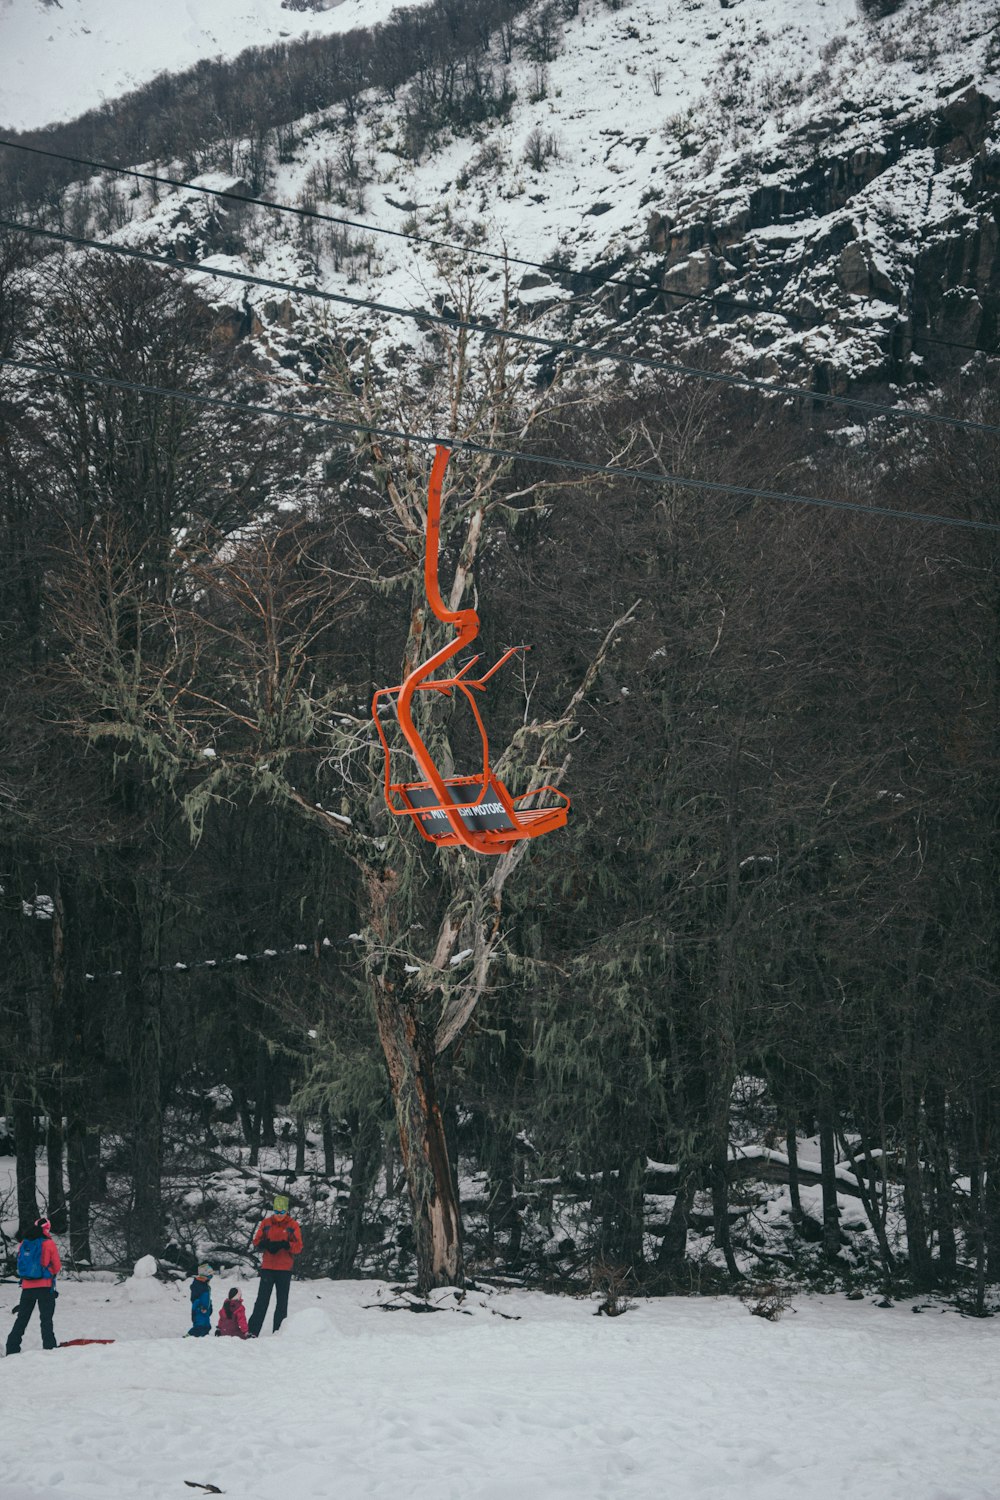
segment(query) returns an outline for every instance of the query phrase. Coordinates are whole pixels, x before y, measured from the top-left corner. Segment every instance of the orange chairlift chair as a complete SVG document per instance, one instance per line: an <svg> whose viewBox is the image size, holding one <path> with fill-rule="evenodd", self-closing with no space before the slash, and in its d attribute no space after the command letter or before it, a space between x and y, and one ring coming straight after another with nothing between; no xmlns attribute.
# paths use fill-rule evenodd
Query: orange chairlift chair
<svg viewBox="0 0 1000 1500"><path fill-rule="evenodd" d="M475 609L447 610L439 591L438 566L442 481L451 450L438 445L429 484L424 575L427 600L436 618L455 627L456 636L415 669L400 686L380 689L373 696L372 714L385 754L384 788L387 807L396 816L411 817L424 838L441 848L460 844L482 854L501 854L521 840L538 837L566 824L570 798L553 786L544 786L513 798L490 766L487 735L474 694L485 690L486 682L513 656L526 647L510 647L486 674L476 680L466 676L479 657L475 656L452 677L438 678L431 675L477 637L480 621ZM476 774L442 777L413 720L411 708L415 692L462 693L470 706L482 740L482 768ZM383 698L393 699L397 722L425 779L407 783L392 781L391 751L379 714ZM549 805L524 806L544 795Z"/></svg>

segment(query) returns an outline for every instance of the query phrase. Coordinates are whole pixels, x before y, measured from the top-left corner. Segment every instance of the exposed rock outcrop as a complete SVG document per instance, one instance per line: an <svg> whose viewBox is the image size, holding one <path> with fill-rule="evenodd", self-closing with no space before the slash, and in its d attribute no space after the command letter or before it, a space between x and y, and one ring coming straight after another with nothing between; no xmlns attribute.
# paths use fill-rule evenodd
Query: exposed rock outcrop
<svg viewBox="0 0 1000 1500"><path fill-rule="evenodd" d="M657 259L652 276L663 294L662 309L677 310L677 295L694 299L688 319L703 331L741 319L750 342L774 346L776 327L747 318L744 309L765 307L786 324L785 354L811 367L817 386L829 380L827 365L809 354L809 333L819 317L826 326L838 312L855 323L861 311L879 331L881 352L869 373L899 381L911 376L910 356L922 337L995 350L1000 312L1000 102L968 84L919 117L902 118L890 106L874 105L864 117L847 108L837 119L824 115L790 138L780 158L744 166L752 182L731 171L712 195L700 194L670 213L654 208L647 221L646 243ZM936 343L931 357L940 365L944 345Z"/></svg>

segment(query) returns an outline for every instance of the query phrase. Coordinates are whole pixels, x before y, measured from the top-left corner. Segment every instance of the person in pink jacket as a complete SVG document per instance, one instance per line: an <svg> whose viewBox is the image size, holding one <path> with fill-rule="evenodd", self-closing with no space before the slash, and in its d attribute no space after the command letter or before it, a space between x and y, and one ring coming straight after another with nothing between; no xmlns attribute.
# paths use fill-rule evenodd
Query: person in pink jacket
<svg viewBox="0 0 1000 1500"><path fill-rule="evenodd" d="M248 1335L246 1314L241 1293L238 1288L232 1287L219 1312L216 1336L238 1337L245 1340Z"/></svg>
<svg viewBox="0 0 1000 1500"><path fill-rule="evenodd" d="M6 1342L6 1355L19 1354L23 1336L34 1309L38 1307L43 1348L49 1350L59 1347L52 1327L56 1295L56 1279L61 1270L61 1260L55 1241L51 1238L49 1220L38 1219L25 1235L18 1249L17 1266L21 1287L21 1295L14 1324Z"/></svg>

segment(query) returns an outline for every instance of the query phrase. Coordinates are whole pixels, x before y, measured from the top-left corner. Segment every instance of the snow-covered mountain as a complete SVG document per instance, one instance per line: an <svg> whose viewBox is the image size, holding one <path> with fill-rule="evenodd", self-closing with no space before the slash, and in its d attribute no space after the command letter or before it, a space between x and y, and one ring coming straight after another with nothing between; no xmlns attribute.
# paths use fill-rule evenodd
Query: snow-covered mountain
<svg viewBox="0 0 1000 1500"><path fill-rule="evenodd" d="M790 372L820 388L845 389L853 379L896 383L936 376L979 349L995 350L1000 294L1000 92L997 0L819 0L805 8L796 0L572 0L536 5L490 41L479 60L506 104L465 127L442 116L413 141L407 103L427 82L418 75L393 97L375 89L300 121L274 168L267 196L371 225L302 234L300 223L259 210L219 262L219 206L184 191L130 200L120 238L134 244L177 245L199 260L403 305L425 307L437 281L440 251L415 239L385 237L384 229L560 265L562 275L514 264L514 291L521 314L574 339L617 330L655 349L716 340L721 358L761 373ZM254 41L276 20L270 0L214 0L199 6L190 46L240 13ZM275 319L274 293L199 279L208 296L235 311L255 309L258 332ZM381 0L347 0L333 12L281 12L286 29L382 19ZM503 285L494 263L483 262L485 312L499 312ZM113 0L63 0L107 18L106 33L121 32ZM40 0L31 0L23 47L41 56ZM413 327L382 318L388 343L411 344ZM300 341L317 309L292 298ZM372 316L361 309L336 315L371 333ZM198 180L230 185L239 172Z"/></svg>
<svg viewBox="0 0 1000 1500"><path fill-rule="evenodd" d="M0 80L0 127L25 131L70 118L112 100L161 73L178 72L205 58L231 58L247 48L304 37L330 35L376 24L390 13L395 0L179 0L158 6L141 0L0 0L0 53L5 61Z"/></svg>

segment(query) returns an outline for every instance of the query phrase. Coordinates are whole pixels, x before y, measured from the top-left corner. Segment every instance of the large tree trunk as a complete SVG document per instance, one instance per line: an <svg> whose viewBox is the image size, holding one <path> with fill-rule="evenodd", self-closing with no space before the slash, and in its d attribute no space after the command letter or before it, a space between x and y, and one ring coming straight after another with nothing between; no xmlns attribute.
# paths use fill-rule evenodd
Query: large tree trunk
<svg viewBox="0 0 1000 1500"><path fill-rule="evenodd" d="M229 1052L231 1060L231 1078L233 1095L244 1143L252 1149L254 1133L253 1117L250 1107L247 1072L246 1039L242 1024L233 1024L229 1034Z"/></svg>
<svg viewBox="0 0 1000 1500"><path fill-rule="evenodd" d="M1000 1160L992 1147L992 1142L996 1137L996 1130L990 1130L990 1146L985 1161L986 1173L984 1187L984 1201L983 1205L987 1263L987 1279L994 1283L1000 1281Z"/></svg>
<svg viewBox="0 0 1000 1500"><path fill-rule="evenodd" d="M257 1137L259 1145L273 1148L277 1140L274 1121L274 1084L272 1062L266 1043L262 1037L258 1043L257 1066Z"/></svg>
<svg viewBox="0 0 1000 1500"><path fill-rule="evenodd" d="M338 1213L339 1245L336 1265L337 1274L346 1277L352 1273L360 1246L365 1208L380 1167L380 1131L377 1121L367 1118L362 1122L356 1113L350 1120L352 1144L352 1159L350 1185L346 1206ZM332 1160L332 1127L328 1111L324 1111L325 1128L330 1130Z"/></svg>
<svg viewBox="0 0 1000 1500"><path fill-rule="evenodd" d="M821 1184L823 1224L822 1243L824 1254L831 1259L839 1259L841 1246L837 1192L834 1112L832 1096L828 1086L824 1085L821 1089L818 1106L818 1117L821 1163Z"/></svg>
<svg viewBox="0 0 1000 1500"><path fill-rule="evenodd" d="M741 783L742 729L733 740L729 754L726 821L726 844L727 850L725 923L719 938L717 990L711 1022L716 1060L710 1075L711 1127L709 1170L713 1205L714 1243L722 1251L729 1274L735 1280L741 1277L732 1246L729 1212L729 1128L732 1091L738 1068L737 1023L738 986L737 925L741 917L740 886L739 834L742 808Z"/></svg>
<svg viewBox="0 0 1000 1500"><path fill-rule="evenodd" d="M697 1186L697 1168L693 1161L682 1161L680 1166L675 1200L657 1258L657 1270L668 1278L671 1283L678 1281L685 1265L688 1226Z"/></svg>
<svg viewBox="0 0 1000 1500"><path fill-rule="evenodd" d="M383 977L374 983L376 1024L388 1067L402 1156L412 1206L419 1289L425 1293L434 1287L463 1284L464 1274L459 1207L450 1165L443 1119L435 1088L433 1029L421 1025L412 1003Z"/></svg>
<svg viewBox="0 0 1000 1500"><path fill-rule="evenodd" d="M321 1109L320 1122L321 1127L325 1175L331 1177L336 1175L336 1161L335 1140L332 1119L328 1105L324 1104Z"/></svg>
<svg viewBox="0 0 1000 1500"><path fill-rule="evenodd" d="M922 1155L924 1130L923 1097L927 1069L918 1042L917 1024L920 999L920 956L923 944L923 923L917 923L907 953L907 985L902 1000L903 1007L899 1063L902 1104L901 1130L904 1146L903 1175L903 1209L906 1226L910 1274L917 1288L928 1291L935 1285L936 1275L930 1249L924 1193L925 1189Z"/></svg>
<svg viewBox="0 0 1000 1500"><path fill-rule="evenodd" d="M48 1186L47 1213L54 1233L65 1234L68 1225L64 1172L64 1134L61 1102L56 1102L50 1094L50 1112L58 1108L59 1114L49 1112L46 1130L46 1147Z"/></svg>
<svg viewBox="0 0 1000 1500"><path fill-rule="evenodd" d="M85 921L81 910L80 877L64 871L57 882L56 914L62 929L58 950L62 966L62 1015L66 1077L64 1090L68 1225L71 1261L77 1266L92 1264L90 1233L92 1203L100 1188L100 1119L92 1081L103 1065L103 1047L99 1039L99 1008L87 988L83 942Z"/></svg>
<svg viewBox="0 0 1000 1500"><path fill-rule="evenodd" d="M841 1132L840 1141L847 1154L858 1185L859 1194L878 1244L883 1267L887 1278L891 1278L895 1271L895 1259L889 1244L886 1226L888 1206L885 1147L879 1160L881 1164L881 1175L869 1148L864 1147L861 1157L853 1151L848 1135Z"/></svg>
<svg viewBox="0 0 1000 1500"><path fill-rule="evenodd" d="M712 1163L711 1176L714 1230L714 1244L722 1250L728 1272L734 1280L743 1279L733 1250L729 1214L729 1195L728 1162L727 1156L720 1153Z"/></svg>
<svg viewBox="0 0 1000 1500"><path fill-rule="evenodd" d="M978 1316L986 1317L987 1254L986 1249L986 1165L984 1157L977 1151L971 1175L971 1198L972 1218L970 1238L975 1250L975 1309Z"/></svg>
<svg viewBox="0 0 1000 1500"><path fill-rule="evenodd" d="M255 1071L255 1108L249 1138L250 1151L249 1164L256 1167L259 1163L260 1145L273 1145L275 1141L274 1132L272 1088L270 1078L269 1061L266 1043L261 1037L257 1044Z"/></svg>
<svg viewBox="0 0 1000 1500"><path fill-rule="evenodd" d="M306 1120L303 1112L296 1115L295 1132L295 1138L296 1146L294 1168L295 1176L304 1175L306 1168L306 1155L307 1137Z"/></svg>
<svg viewBox="0 0 1000 1500"><path fill-rule="evenodd" d="M249 1124L247 1139L249 1148L249 1167L258 1167L261 1139L261 1109L258 1101Z"/></svg>
<svg viewBox="0 0 1000 1500"><path fill-rule="evenodd" d="M934 1173L933 1186L933 1228L937 1237L939 1255L938 1272L941 1280L952 1283L957 1275L958 1259L950 1154L948 1140L948 1113L945 1093L936 1079L930 1078L926 1092L926 1107L929 1142Z"/></svg>
<svg viewBox="0 0 1000 1500"><path fill-rule="evenodd" d="M46 1133L47 1174L48 1180L47 1213L54 1232L64 1234L67 1228L67 1213L64 1172L64 1091L62 1082L67 1056L67 1040L66 1027L68 993L66 923L59 874L54 872L52 884L53 907L51 925L52 949L52 1003L49 1052L50 1073L45 1092L47 1122Z"/></svg>
<svg viewBox="0 0 1000 1500"><path fill-rule="evenodd" d="M69 1185L68 1199L70 1250L73 1263L78 1266L92 1263L90 1232L92 1202L99 1185L100 1136L97 1130L90 1128L84 1118L76 1116L68 1120L67 1137L67 1166Z"/></svg>
<svg viewBox="0 0 1000 1500"><path fill-rule="evenodd" d="M504 1256L507 1268L514 1268L520 1260L523 1234L523 1222L517 1207L517 1196L520 1186L521 1158L516 1148L516 1139L513 1131L501 1125L493 1133L490 1154L487 1223L488 1240L492 1254L499 1254L498 1236L506 1235L507 1241Z"/></svg>
<svg viewBox="0 0 1000 1500"><path fill-rule="evenodd" d="M252 1151L254 1139L254 1123L243 1079L239 1077L234 1085L234 1098L244 1142ZM251 1165L256 1164L255 1159L251 1154Z"/></svg>
<svg viewBox="0 0 1000 1500"><path fill-rule="evenodd" d="M908 1018L904 1023L903 1066L904 1092L902 1130L904 1143L903 1180L903 1209L906 1226L909 1266L912 1279L918 1289L929 1290L936 1284L936 1274L930 1250L924 1194L924 1176L921 1155L921 1109L919 1089L909 1073L908 1062L912 1052L907 1040L911 1028Z"/></svg>
<svg viewBox="0 0 1000 1500"><path fill-rule="evenodd" d="M15 1078L12 1107L15 1142L16 1192L19 1233L33 1225L38 1217L36 1165L36 1125L34 1103L28 1083L21 1075Z"/></svg>
<svg viewBox="0 0 1000 1500"><path fill-rule="evenodd" d="M643 1264L643 1194L645 1158L630 1157L602 1172L594 1198L594 1209L599 1216L600 1226L597 1250L599 1256L606 1264L620 1267L639 1278Z"/></svg>
<svg viewBox="0 0 1000 1500"><path fill-rule="evenodd" d="M786 1125L786 1152L788 1159L788 1182L792 1225L798 1226L802 1220L802 1215L797 1147L797 1120L791 1116Z"/></svg>
<svg viewBox="0 0 1000 1500"><path fill-rule="evenodd" d="M158 971L158 925L152 913L147 923L143 895L130 882L124 897L123 983L125 1000L125 1046L131 1086L132 1202L126 1237L126 1257L131 1261L160 1250L163 1230L162 1191L163 1133L161 1090L161 977Z"/></svg>

